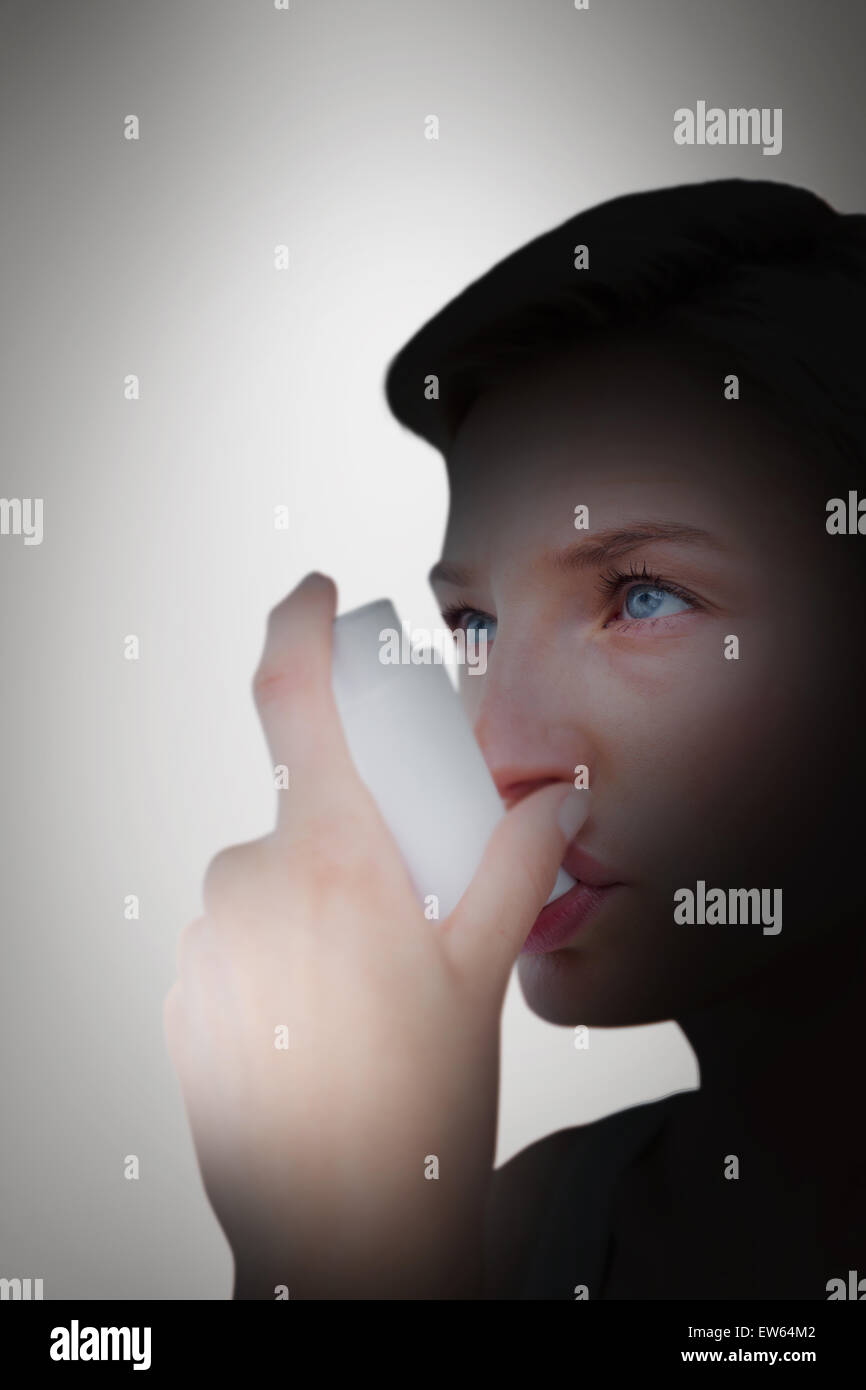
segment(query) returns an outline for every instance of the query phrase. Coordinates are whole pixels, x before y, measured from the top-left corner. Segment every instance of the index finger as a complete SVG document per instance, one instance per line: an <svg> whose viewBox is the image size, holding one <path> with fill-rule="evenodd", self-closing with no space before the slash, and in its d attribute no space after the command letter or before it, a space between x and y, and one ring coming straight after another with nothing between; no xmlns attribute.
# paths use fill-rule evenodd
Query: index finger
<svg viewBox="0 0 866 1390"><path fill-rule="evenodd" d="M332 685L332 641L338 590L331 579L313 571L269 613L265 645L253 681L253 694L274 767L288 769L288 787L279 795L277 824L280 829L306 816L318 816L344 801L358 781L336 706Z"/></svg>

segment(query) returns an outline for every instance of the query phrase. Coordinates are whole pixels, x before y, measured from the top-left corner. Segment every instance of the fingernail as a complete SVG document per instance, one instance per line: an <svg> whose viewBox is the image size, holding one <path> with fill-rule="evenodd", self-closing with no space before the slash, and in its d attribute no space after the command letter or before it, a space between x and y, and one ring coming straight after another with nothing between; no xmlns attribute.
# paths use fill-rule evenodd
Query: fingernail
<svg viewBox="0 0 866 1390"><path fill-rule="evenodd" d="M557 820L567 842L571 840L584 823L588 813L588 803L585 791L570 791L563 800L558 811Z"/></svg>

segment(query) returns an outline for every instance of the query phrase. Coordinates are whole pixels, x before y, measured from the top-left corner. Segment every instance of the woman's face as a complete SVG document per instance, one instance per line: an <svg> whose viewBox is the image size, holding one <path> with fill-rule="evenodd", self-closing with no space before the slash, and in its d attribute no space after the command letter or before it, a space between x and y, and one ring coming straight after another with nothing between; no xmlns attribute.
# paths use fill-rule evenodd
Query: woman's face
<svg viewBox="0 0 866 1390"><path fill-rule="evenodd" d="M594 862L588 881L616 884L564 945L519 957L520 981L531 1008L552 1022L618 1026L672 1017L713 1001L808 936L831 931L841 901L851 904L853 849L840 797L859 760L850 660L855 599L842 550L850 540L825 533L827 481L803 482L791 439L723 392L725 368L687 370L684 359L649 355L635 343L525 371L480 398L461 427L448 460L453 499L442 559L448 570L433 585L450 624L488 631L487 673L461 676L463 698L491 771L506 805L552 780L572 782L577 765L588 767L590 815L576 843ZM702 880L709 889L782 889L782 931L765 934L761 924L687 925L674 921L675 893ZM588 529L575 529L575 507L588 507ZM739 659L727 659L734 637Z"/></svg>

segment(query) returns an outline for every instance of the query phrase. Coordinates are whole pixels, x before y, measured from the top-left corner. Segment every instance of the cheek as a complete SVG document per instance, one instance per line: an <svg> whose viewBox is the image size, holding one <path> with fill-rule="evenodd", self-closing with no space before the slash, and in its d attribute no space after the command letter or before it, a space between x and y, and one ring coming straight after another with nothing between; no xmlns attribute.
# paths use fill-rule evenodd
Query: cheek
<svg viewBox="0 0 866 1390"><path fill-rule="evenodd" d="M673 769L698 756L703 763L722 763L725 759L719 745L730 735L737 742L747 730L765 721L769 729L773 717L766 707L766 679L773 665L764 658L746 661L725 657L734 648L724 627L696 616L690 631L679 630L675 635L615 635L590 658L593 670L593 697L602 744L611 746L620 763Z"/></svg>
<svg viewBox="0 0 866 1390"><path fill-rule="evenodd" d="M599 844L608 825L628 852L640 874L681 876L688 862L724 873L726 864L743 864L755 854L768 852L766 825L776 825L781 847L794 828L799 836L806 829L802 811L802 734L814 720L818 687L813 664L796 643L786 643L754 624L720 625L714 620L687 636L658 642L652 639L609 645L596 665L593 692ZM739 636L739 658L726 659L727 636Z"/></svg>

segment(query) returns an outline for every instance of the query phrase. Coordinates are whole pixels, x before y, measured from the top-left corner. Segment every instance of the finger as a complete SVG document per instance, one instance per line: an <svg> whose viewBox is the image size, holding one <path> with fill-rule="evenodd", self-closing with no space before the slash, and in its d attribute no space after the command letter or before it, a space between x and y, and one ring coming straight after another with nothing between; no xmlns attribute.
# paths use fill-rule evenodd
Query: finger
<svg viewBox="0 0 866 1390"><path fill-rule="evenodd" d="M254 696L274 768L286 768L288 784L281 787L278 802L278 828L283 828L307 816L319 817L340 804L359 784L345 739L333 693L331 672L333 623L336 606L336 588L328 577L312 572L269 615L265 645L253 682Z"/></svg>
<svg viewBox="0 0 866 1390"><path fill-rule="evenodd" d="M567 845L577 833L589 813L588 793L559 785L530 794L508 811L490 838L479 868L448 921L445 935L453 957L466 975L490 980L493 986L504 991L511 968L536 918L551 893Z"/></svg>
<svg viewBox="0 0 866 1390"><path fill-rule="evenodd" d="M204 916L200 916L185 925L179 934L176 953L176 961L179 986L191 963L195 958L198 942L204 930L206 923Z"/></svg>
<svg viewBox="0 0 866 1390"><path fill-rule="evenodd" d="M180 1065L184 1015L180 981L176 980L165 997L163 1004L163 1033L168 1054L176 1068Z"/></svg>
<svg viewBox="0 0 866 1390"><path fill-rule="evenodd" d="M202 898L205 918L242 925L246 929L254 923L285 909L286 887L285 867L275 852L273 835L224 848L215 855L206 868L202 886ZM186 936L195 937L195 924L191 924L181 937L181 949ZM179 956L179 967L182 972L183 962Z"/></svg>
<svg viewBox="0 0 866 1390"><path fill-rule="evenodd" d="M218 968L220 964L214 923L212 919L205 915L188 924L182 931L178 946L179 977L175 987L177 992L171 1011L180 1018L188 1038L200 1032L210 1013L218 1011L226 991Z"/></svg>

